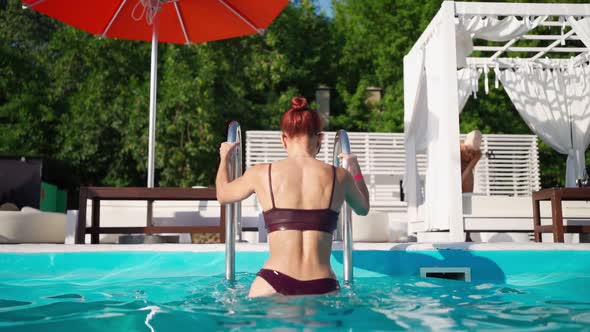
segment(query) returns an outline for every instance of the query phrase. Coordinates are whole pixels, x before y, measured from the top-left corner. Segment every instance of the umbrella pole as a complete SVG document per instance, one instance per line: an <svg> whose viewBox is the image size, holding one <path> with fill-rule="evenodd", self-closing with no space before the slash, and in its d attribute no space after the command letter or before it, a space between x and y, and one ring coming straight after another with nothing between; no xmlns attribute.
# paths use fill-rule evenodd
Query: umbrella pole
<svg viewBox="0 0 590 332"><path fill-rule="evenodd" d="M147 188L154 188L155 161L155 148L156 108L157 86L157 73L158 51L158 38L157 15L153 18L152 27L153 30L152 35L151 72L150 79L150 113L149 122L148 171ZM149 200L147 203L147 215L146 226L153 226L153 201Z"/></svg>
<svg viewBox="0 0 590 332"><path fill-rule="evenodd" d="M157 14L153 20L152 29L153 27L152 40L151 67L150 90L150 106L149 129L149 140L148 163L148 171L147 188L154 188L155 155L155 142L156 110L157 79L158 46Z"/></svg>

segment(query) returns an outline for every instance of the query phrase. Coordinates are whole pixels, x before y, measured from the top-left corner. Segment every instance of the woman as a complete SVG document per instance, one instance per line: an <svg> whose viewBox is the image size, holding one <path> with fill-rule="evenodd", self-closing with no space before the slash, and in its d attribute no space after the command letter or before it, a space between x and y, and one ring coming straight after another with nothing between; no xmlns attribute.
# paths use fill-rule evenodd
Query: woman
<svg viewBox="0 0 590 332"><path fill-rule="evenodd" d="M460 146L462 181L462 193L472 193L474 189L474 176L473 171L477 163L481 157L481 153L480 149L482 136L480 131L476 130L468 133L464 141Z"/></svg>
<svg viewBox="0 0 590 332"><path fill-rule="evenodd" d="M258 164L248 169L242 176L229 183L228 176L228 159L236 144L223 143L220 148L220 163L216 179L217 199L222 204L240 201L255 193L262 207L268 234L270 257L258 273L250 289L250 297L268 296L276 294L296 295L324 294L338 290L339 286L330 265L332 234L335 230L341 205L346 201L357 214L366 215L369 210L369 194L356 158L353 154L339 156L349 164L349 170L334 167L315 159L322 142L321 120L316 111L310 109L305 98L297 97L291 101L292 106L281 118L282 143L287 152L287 158L270 164Z"/></svg>

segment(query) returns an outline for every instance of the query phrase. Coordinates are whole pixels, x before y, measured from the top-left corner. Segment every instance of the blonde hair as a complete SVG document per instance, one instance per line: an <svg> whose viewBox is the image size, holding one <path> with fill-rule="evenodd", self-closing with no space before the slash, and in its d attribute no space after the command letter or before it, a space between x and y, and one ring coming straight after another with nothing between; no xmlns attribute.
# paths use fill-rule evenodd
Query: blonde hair
<svg viewBox="0 0 590 332"><path fill-rule="evenodd" d="M473 130L467 134L464 140L463 144L475 150L480 150L481 145L482 135L480 131L478 130Z"/></svg>

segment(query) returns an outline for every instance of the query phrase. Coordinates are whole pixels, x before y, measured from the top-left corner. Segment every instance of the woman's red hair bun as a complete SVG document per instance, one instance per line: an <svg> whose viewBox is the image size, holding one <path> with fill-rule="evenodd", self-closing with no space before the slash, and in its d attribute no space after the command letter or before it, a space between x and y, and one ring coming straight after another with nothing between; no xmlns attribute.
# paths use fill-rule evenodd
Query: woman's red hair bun
<svg viewBox="0 0 590 332"><path fill-rule="evenodd" d="M305 97L294 97L291 101L291 110L296 111L308 110L308 103Z"/></svg>
<svg viewBox="0 0 590 332"><path fill-rule="evenodd" d="M311 136L316 135L322 130L322 122L317 112L309 108L306 98L298 96L292 99L291 102L291 108L286 112L285 112L281 118L280 126L282 131L290 137L293 137L303 135Z"/></svg>

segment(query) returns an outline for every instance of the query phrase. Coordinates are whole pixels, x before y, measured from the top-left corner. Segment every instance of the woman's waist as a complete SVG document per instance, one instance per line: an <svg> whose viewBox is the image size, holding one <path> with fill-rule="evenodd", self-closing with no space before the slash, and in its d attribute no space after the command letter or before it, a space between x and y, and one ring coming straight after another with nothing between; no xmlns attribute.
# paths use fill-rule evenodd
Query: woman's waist
<svg viewBox="0 0 590 332"><path fill-rule="evenodd" d="M265 264L265 267L272 268L297 278L301 276L312 276L308 279L327 277L332 275L332 271L330 263L331 253L329 246L321 243L309 244L306 246L301 246L289 241L270 241L270 254L269 258Z"/></svg>
<svg viewBox="0 0 590 332"><path fill-rule="evenodd" d="M335 277L328 259L328 262L307 261L309 262L302 261L301 263L295 263L291 261L283 259L270 257L263 266L264 269L275 270L298 280L309 280L325 278L335 278Z"/></svg>

